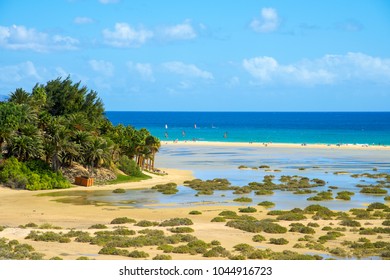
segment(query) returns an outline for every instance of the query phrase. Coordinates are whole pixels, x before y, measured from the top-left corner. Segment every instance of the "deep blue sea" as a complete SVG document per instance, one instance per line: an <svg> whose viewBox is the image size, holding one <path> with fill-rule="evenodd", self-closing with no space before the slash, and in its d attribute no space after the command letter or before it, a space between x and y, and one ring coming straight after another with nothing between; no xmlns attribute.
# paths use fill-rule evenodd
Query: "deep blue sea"
<svg viewBox="0 0 390 280"><path fill-rule="evenodd" d="M137 129L146 128L154 135L163 140L171 141L176 140L185 140L235 142L253 142L296 143L351 144L390 145L390 112L127 112L109 111L105 114L112 123L117 124L131 125Z"/></svg>

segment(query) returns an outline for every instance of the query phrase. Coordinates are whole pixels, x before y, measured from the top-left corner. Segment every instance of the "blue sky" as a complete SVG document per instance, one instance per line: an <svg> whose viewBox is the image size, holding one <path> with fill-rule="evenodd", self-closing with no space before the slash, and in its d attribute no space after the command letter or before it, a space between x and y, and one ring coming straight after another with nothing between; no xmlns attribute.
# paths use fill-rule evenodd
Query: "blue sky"
<svg viewBox="0 0 390 280"><path fill-rule="evenodd" d="M44 83L49 80L67 76L98 92L108 110L167 111L390 111L390 0L356 1L325 0L319 1L300 0L190 1L168 0L164 1L106 0L42 0L38 1L20 0L1 0L0 8L0 95L7 95L19 87L29 90L37 83Z"/></svg>

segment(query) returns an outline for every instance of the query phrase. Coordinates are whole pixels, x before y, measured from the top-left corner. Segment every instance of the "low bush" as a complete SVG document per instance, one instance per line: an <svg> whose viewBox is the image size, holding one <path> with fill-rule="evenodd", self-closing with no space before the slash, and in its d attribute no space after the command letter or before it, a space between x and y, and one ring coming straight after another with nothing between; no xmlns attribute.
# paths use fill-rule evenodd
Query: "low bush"
<svg viewBox="0 0 390 280"><path fill-rule="evenodd" d="M331 200L333 199L332 192L326 191L322 191L324 192L320 192L315 195L315 196L307 198L308 201L320 201Z"/></svg>
<svg viewBox="0 0 390 280"><path fill-rule="evenodd" d="M373 202L375 203L370 203L372 204L368 205L367 210L381 209L386 210L384 209L389 209L389 206L386 205L382 203L377 202Z"/></svg>
<svg viewBox="0 0 390 280"><path fill-rule="evenodd" d="M226 219L223 217L215 217L210 221L213 222L226 222Z"/></svg>
<svg viewBox="0 0 390 280"><path fill-rule="evenodd" d="M254 201L250 198L246 197L239 197L241 198L237 198L232 201L238 202L247 203Z"/></svg>
<svg viewBox="0 0 390 280"><path fill-rule="evenodd" d="M170 228L169 231L173 233L190 233L195 231L192 228L188 227L176 227L174 228Z"/></svg>
<svg viewBox="0 0 390 280"><path fill-rule="evenodd" d="M135 226L144 227L150 227L159 225L159 223L157 222L150 221L146 220L142 220L134 224Z"/></svg>
<svg viewBox="0 0 390 280"><path fill-rule="evenodd" d="M91 226L90 225L89 229L107 229L107 226L103 224L95 224Z"/></svg>
<svg viewBox="0 0 390 280"><path fill-rule="evenodd" d="M122 224L131 223L135 223L137 222L133 219L125 217L118 217L120 218L116 218L110 222L112 223L110 224Z"/></svg>
<svg viewBox="0 0 390 280"><path fill-rule="evenodd" d="M262 206L266 208L271 208L275 206L275 203L268 201L264 201L259 203L258 202L258 206Z"/></svg>
<svg viewBox="0 0 390 280"><path fill-rule="evenodd" d="M227 210L225 211L223 211L218 214L218 215L229 219L233 218L233 219L238 217L237 213L233 211Z"/></svg>
<svg viewBox="0 0 390 280"><path fill-rule="evenodd" d="M258 235L254 235L252 238L252 241L257 242L261 242L266 241L266 238L264 236L257 234Z"/></svg>
<svg viewBox="0 0 390 280"><path fill-rule="evenodd" d="M298 221L306 219L306 216L300 213L286 213L281 215L280 214L277 218L277 220L296 221Z"/></svg>
<svg viewBox="0 0 390 280"><path fill-rule="evenodd" d="M384 195L388 193L388 191L382 188L378 187L363 187L360 192L361 193L369 194L373 194Z"/></svg>
<svg viewBox="0 0 390 280"><path fill-rule="evenodd" d="M160 222L160 226L166 227L167 226L174 226L189 225L193 225L193 221L188 218L171 218L173 219L166 220L161 223Z"/></svg>
<svg viewBox="0 0 390 280"><path fill-rule="evenodd" d="M252 213L257 212L257 209L253 207L248 207L244 208L239 208L239 212L244 213Z"/></svg>
<svg viewBox="0 0 390 280"><path fill-rule="evenodd" d="M118 162L118 168L126 174L128 175L137 177L142 176L142 172L139 167L134 160L130 159L125 155L124 155L122 156L121 156Z"/></svg>
<svg viewBox="0 0 390 280"><path fill-rule="evenodd" d="M172 256L168 255L163 255L159 254L157 255L152 259L155 260L172 260Z"/></svg>
<svg viewBox="0 0 390 280"><path fill-rule="evenodd" d="M290 224L291 227L289 231L292 232L298 232L304 234L315 234L315 230L312 228L304 225L300 223L294 223Z"/></svg>
<svg viewBox="0 0 390 280"><path fill-rule="evenodd" d="M361 226L360 222L353 220L349 219L345 219L341 221L340 224L340 225L344 226L353 227L359 227Z"/></svg>
<svg viewBox="0 0 390 280"><path fill-rule="evenodd" d="M386 220L382 222L382 225L385 226L390 226L390 220Z"/></svg>
<svg viewBox="0 0 390 280"><path fill-rule="evenodd" d="M128 257L135 258L148 258L149 256L149 254L143 251L133 250L135 251L130 252L128 255Z"/></svg>
<svg viewBox="0 0 390 280"><path fill-rule="evenodd" d="M275 193L271 190L267 189L260 189L262 190L258 190L254 193L257 195L272 195Z"/></svg>
<svg viewBox="0 0 390 280"><path fill-rule="evenodd" d="M70 238L65 236L61 233L57 233L49 231L46 232L32 231L27 235L26 239L30 239L36 241L52 242L67 243L71 242L71 240Z"/></svg>
<svg viewBox="0 0 390 280"><path fill-rule="evenodd" d="M270 238L270 244L281 245L285 245L289 243L289 241L284 238Z"/></svg>
<svg viewBox="0 0 390 280"><path fill-rule="evenodd" d="M309 227L319 227L319 224L318 223L310 222L306 225Z"/></svg>
<svg viewBox="0 0 390 280"><path fill-rule="evenodd" d="M126 190L122 188L116 188L118 189L114 189L113 192L114 193L126 193Z"/></svg>
<svg viewBox="0 0 390 280"><path fill-rule="evenodd" d="M344 200L348 201L351 200L351 196L352 196L356 193L347 191L341 191L343 192L338 192L336 198L337 199Z"/></svg>
<svg viewBox="0 0 390 280"><path fill-rule="evenodd" d="M169 183L165 184L160 184L153 187L152 188L152 189L156 189L157 191L162 193L163 194L167 195L174 194L178 192L177 185L176 183Z"/></svg>
<svg viewBox="0 0 390 280"><path fill-rule="evenodd" d="M202 212L195 210L191 211L188 213L191 215L201 215L202 213Z"/></svg>

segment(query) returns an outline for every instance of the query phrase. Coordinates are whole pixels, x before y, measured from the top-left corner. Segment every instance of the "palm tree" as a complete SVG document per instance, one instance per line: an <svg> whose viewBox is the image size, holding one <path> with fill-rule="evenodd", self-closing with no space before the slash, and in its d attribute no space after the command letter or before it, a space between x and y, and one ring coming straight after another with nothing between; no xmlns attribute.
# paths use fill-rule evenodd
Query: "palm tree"
<svg viewBox="0 0 390 280"><path fill-rule="evenodd" d="M145 140L145 144L148 148L149 149L151 154L149 158L150 162L149 165L149 169L154 170L154 166L155 156L159 149L161 145L159 139L151 135L149 136L147 136Z"/></svg>
<svg viewBox="0 0 390 280"><path fill-rule="evenodd" d="M61 159L61 153L67 150L72 150L72 144L69 140L69 130L65 126L60 123L58 118L54 118L49 124L46 132L45 139L46 144L45 146L46 156L51 158L52 169L57 172L61 166L60 157Z"/></svg>
<svg viewBox="0 0 390 280"><path fill-rule="evenodd" d="M19 135L15 137L11 140L11 141L9 149L9 153L18 158L19 161L26 161L32 158L39 158L41 157L43 153L41 139L38 137L32 137L25 135Z"/></svg>
<svg viewBox="0 0 390 280"><path fill-rule="evenodd" d="M109 164L111 160L111 148L109 144L106 139L102 138L103 137L91 136L89 142L85 147L83 151L84 157L86 161L89 165L91 168L91 175L93 175L94 171L94 167L98 167L104 164Z"/></svg>
<svg viewBox="0 0 390 280"><path fill-rule="evenodd" d="M17 104L29 104L30 100L30 94L21 88L17 88L14 92L11 93L9 98L8 101Z"/></svg>

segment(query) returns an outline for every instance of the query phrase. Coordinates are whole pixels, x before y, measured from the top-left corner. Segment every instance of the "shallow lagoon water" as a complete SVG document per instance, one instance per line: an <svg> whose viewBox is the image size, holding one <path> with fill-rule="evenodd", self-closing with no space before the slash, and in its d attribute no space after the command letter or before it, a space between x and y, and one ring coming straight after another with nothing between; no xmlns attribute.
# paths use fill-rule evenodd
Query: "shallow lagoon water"
<svg viewBox="0 0 390 280"><path fill-rule="evenodd" d="M178 186L179 192L173 195L164 195L154 190L129 190L123 194L116 194L109 191L101 191L95 192L87 191L79 193L78 202L83 201L87 204L104 205L115 205L124 207L151 208L184 207L198 205L218 205L253 206L262 201L268 200L273 202L277 205L272 209L282 209L303 208L312 204L320 204L334 210L348 210L352 208L361 208L373 202L383 202L384 195L373 195L361 194L355 184L375 184L377 179L363 178L352 178L350 174L390 172L389 151L357 150L344 150L340 153L335 149L310 149L235 147L218 147L196 146L188 147L171 145L162 146L157 158L156 166L192 170L196 178L204 180L218 178L226 178L235 186L244 186L253 181L262 182L264 175L275 175L275 184L282 175L297 175L307 177L311 179L317 178L327 181L326 186L314 188L317 192L329 190L328 186L335 186L339 188L333 191L334 198L341 191L345 190L355 192L350 201L337 200L323 201L307 201L307 198L316 194L297 195L287 191L276 190L273 195L259 196L252 193L244 195L236 195L231 191L215 191L213 195L204 195L196 196L196 191L184 186ZM253 199L252 203L240 203L232 200L245 195ZM264 164L270 166L271 172L261 169L252 170L251 167L258 167ZM239 165L247 165L249 169L237 169ZM62 198L57 201L72 202L71 198L66 199ZM340 171L347 172L347 174L333 174ZM281 172L274 172L277 168ZM298 168L305 168L303 171ZM377 171L372 170L377 167Z"/></svg>

